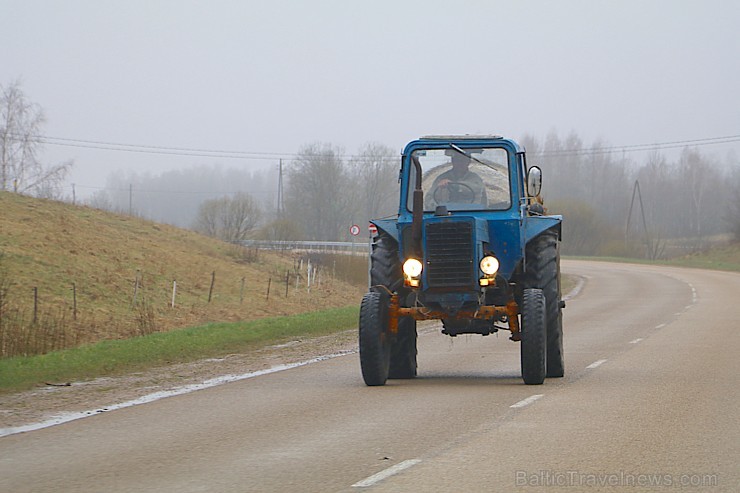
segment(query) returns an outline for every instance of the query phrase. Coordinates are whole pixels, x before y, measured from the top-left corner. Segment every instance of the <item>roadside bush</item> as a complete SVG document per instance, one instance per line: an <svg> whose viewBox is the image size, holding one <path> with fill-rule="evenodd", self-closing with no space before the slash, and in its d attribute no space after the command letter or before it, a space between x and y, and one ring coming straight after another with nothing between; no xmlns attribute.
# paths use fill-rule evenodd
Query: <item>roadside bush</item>
<svg viewBox="0 0 740 493"><path fill-rule="evenodd" d="M564 216L562 236L562 253L568 255L584 255L589 256L601 254L601 248L604 243L611 235L604 218L600 216L597 209L587 202L569 199L547 202L548 213L555 214L560 214Z"/></svg>

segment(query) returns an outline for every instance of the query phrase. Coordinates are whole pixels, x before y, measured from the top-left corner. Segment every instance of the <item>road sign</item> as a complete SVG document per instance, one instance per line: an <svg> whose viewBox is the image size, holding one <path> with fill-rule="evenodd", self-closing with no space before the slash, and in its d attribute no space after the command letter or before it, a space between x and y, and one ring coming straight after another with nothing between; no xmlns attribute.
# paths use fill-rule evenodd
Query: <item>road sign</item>
<svg viewBox="0 0 740 493"><path fill-rule="evenodd" d="M370 235L373 236L377 234L377 226L371 223L369 223L368 227Z"/></svg>
<svg viewBox="0 0 740 493"><path fill-rule="evenodd" d="M358 225L354 224L350 227L349 231L352 236L356 236L360 234L360 228Z"/></svg>

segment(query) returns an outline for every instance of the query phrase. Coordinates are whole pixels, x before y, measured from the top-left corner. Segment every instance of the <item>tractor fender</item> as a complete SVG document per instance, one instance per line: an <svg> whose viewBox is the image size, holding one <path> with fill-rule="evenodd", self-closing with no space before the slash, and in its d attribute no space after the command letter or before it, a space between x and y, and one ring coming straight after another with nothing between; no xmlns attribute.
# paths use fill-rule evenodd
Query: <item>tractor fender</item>
<svg viewBox="0 0 740 493"><path fill-rule="evenodd" d="M389 235L398 243L400 243L399 237L398 224L397 220L391 219L376 219L369 222L376 226L378 230L378 235L382 232Z"/></svg>
<svg viewBox="0 0 740 493"><path fill-rule="evenodd" d="M562 216L558 215L551 216L531 216L526 218L523 225L523 239L522 248L533 239L545 231L552 229L556 231L558 236L558 240L561 240L562 227Z"/></svg>

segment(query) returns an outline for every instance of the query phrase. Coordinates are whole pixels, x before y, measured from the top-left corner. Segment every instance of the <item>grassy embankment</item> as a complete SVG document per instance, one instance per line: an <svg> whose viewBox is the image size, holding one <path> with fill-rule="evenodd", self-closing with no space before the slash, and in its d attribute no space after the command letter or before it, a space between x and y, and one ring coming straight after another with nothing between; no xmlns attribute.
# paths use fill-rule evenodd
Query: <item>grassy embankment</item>
<svg viewBox="0 0 740 493"><path fill-rule="evenodd" d="M361 258L310 258L313 266L319 265L317 277L309 288L306 275L309 257L250 251L174 227L87 208L0 192L0 369L0 391L25 388L45 382L98 376L172 362L214 356L289 338L347 329L355 326L360 297L365 290L366 260ZM171 301L175 279L177 288L174 308ZM34 304L34 288L38 295Z"/></svg>

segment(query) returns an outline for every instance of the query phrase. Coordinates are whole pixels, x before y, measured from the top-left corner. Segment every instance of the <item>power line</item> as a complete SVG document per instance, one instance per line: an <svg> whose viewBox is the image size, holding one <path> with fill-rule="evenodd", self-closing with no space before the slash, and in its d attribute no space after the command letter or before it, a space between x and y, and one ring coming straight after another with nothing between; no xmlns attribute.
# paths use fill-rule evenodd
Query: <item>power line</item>
<svg viewBox="0 0 740 493"><path fill-rule="evenodd" d="M104 146L111 146L123 148L131 148L153 150L215 154L253 155L279 157L285 155L285 153L250 151L226 150L221 150L194 148L170 147L139 144L132 144L76 139L45 136L38 136L38 138L46 141L46 143L55 144L52 140L66 143L88 144Z"/></svg>
<svg viewBox="0 0 740 493"><path fill-rule="evenodd" d="M614 152L639 152L652 151L690 146L701 146L740 142L740 135L686 140L647 144L637 144L617 146L598 147L594 147L582 149L567 149L548 151L542 151L534 154L538 156L565 156L606 154Z"/></svg>
<svg viewBox="0 0 740 493"><path fill-rule="evenodd" d="M60 146L123 152L166 155L235 159L265 160L288 159L302 157L299 153L228 150L159 146L139 144L132 144L57 137L42 135L38 135L33 138L38 142L43 144ZM740 134L727 136L673 141L657 143L633 144L585 148L546 150L534 153L537 156L567 156L608 154L614 152L642 152L676 148L688 146L699 146L714 145L740 142ZM398 159L398 156L381 156L345 155L336 157L348 158Z"/></svg>
<svg viewBox="0 0 740 493"><path fill-rule="evenodd" d="M227 150L192 148L159 146L140 144L132 144L57 137L42 135L36 135L33 140L43 144L70 147L106 150L113 151L168 155L238 159L268 160L297 158L303 156L297 153L253 151ZM374 156L352 155L340 155L341 158L371 158L381 160L398 159L398 156Z"/></svg>
<svg viewBox="0 0 740 493"><path fill-rule="evenodd" d="M42 144L70 147L125 152L150 154L216 158L237 159L268 160L273 161L282 156L296 156L291 154L230 151L208 150L204 150L180 148L172 148L157 146L151 146L128 144L107 143L90 141L84 141L77 139L62 139L39 136L36 140Z"/></svg>
<svg viewBox="0 0 740 493"><path fill-rule="evenodd" d="M133 191L137 193L164 194L193 195L231 195L244 192L244 190L237 191L219 190L204 191L192 190L160 190L142 189L133 187ZM120 188L122 187L96 186L92 186L73 184L74 185L64 186L61 188L70 189L74 187L95 190L104 190L114 192L130 192L130 187ZM272 192L268 190L258 190L253 192L249 192L250 195L261 195L268 196L272 194Z"/></svg>

